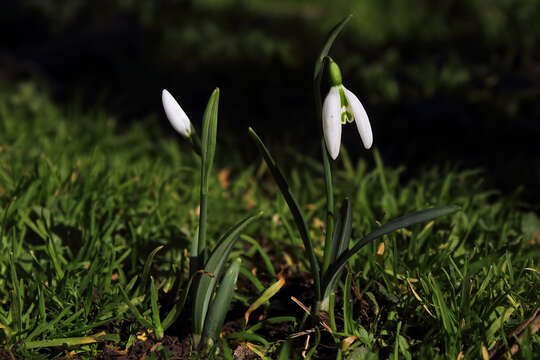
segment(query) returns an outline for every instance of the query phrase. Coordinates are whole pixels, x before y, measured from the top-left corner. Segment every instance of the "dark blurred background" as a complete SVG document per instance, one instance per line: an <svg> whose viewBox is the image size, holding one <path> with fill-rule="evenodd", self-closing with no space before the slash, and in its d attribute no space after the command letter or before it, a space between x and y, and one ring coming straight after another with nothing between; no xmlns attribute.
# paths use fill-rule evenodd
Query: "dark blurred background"
<svg viewBox="0 0 540 360"><path fill-rule="evenodd" d="M355 15L330 54L341 65L345 85L359 96L371 118L376 146L388 164L406 166L405 179L424 167L452 163L464 167L482 167L490 183L509 194L524 184L523 198L535 206L540 202L540 164L538 158L540 99L540 1L532 0L342 0L320 1L284 0L161 0L26 0L22 1L2 1L0 7L0 81L8 84L30 79L47 89L58 102L68 105L76 103L84 109L103 108L125 122L151 118L169 131L161 106L160 93L162 88L170 89L195 124L199 125L206 102L213 88L219 86L222 91L220 106L220 140L223 146L238 147L248 163L257 157L246 131L247 126L254 126L269 145L289 144L309 155L318 155L318 124L314 123L312 87L313 65L327 33L336 23L352 11ZM352 156L371 157L362 147L354 126L349 126L343 139Z"/></svg>

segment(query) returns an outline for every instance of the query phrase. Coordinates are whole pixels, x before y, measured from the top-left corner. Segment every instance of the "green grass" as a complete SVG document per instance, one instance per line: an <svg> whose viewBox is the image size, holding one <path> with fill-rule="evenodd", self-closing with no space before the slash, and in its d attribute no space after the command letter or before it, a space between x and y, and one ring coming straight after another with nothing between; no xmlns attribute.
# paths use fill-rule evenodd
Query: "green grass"
<svg viewBox="0 0 540 360"><path fill-rule="evenodd" d="M159 128L164 116L124 126L103 113L59 109L40 90L28 83L15 88L0 89L0 346L10 349L16 356L37 359L58 358L73 352L84 358L94 357L110 345L123 350L134 342L139 331L148 332L145 321L151 324L158 310L164 317L172 303L185 296L190 242L196 237L200 174L198 159L180 139L164 137ZM320 329L320 342L335 349L317 348L314 357L342 350L343 358L367 359L377 352L381 358L404 359L456 359L461 352L468 360L482 357L482 350L511 344L504 339L540 306L539 241L539 218L521 211L516 197L503 197L483 186L485 174L475 170L457 171L450 167L430 168L407 183L400 182L400 169L386 168L375 151L375 168L368 168L364 160L354 164L344 155L334 171L337 204L347 195L353 204L353 244L374 228L402 214L432 206L458 204L462 210L456 214L391 234L363 248L351 262L335 302L334 337ZM279 295L288 285L269 297L265 290L276 283L280 267L287 282L299 277L308 280L307 258L290 213L263 161L254 164L224 163L218 139L217 163L209 181L208 210L208 238L210 246L238 220L262 210L264 218L249 226L233 251L232 258L242 257L239 287L226 322L242 319L251 304L258 304L247 327L225 334L224 340L233 351L240 341L248 341L258 353L276 357L289 334L311 327L310 322L298 315L297 306L288 298ZM325 206L323 170L318 161L287 150L278 154L288 165L283 171L306 216L318 257L323 249ZM540 335L532 334L524 339L517 359L533 359L540 350ZM264 330L278 323L291 324L292 331L276 335ZM121 295L121 286L144 321L139 321ZM291 285L288 292L306 304L305 293ZM301 348L305 342L305 336L283 347ZM157 288L157 302L148 289L151 281ZM354 342L345 349L343 339L355 335ZM165 246L148 262L149 255L157 246ZM317 339L317 332L311 336L311 347ZM187 321L187 312L179 315L183 322ZM226 170L233 170L224 182ZM256 326L258 319L268 320ZM226 120L219 127L227 129Z"/></svg>

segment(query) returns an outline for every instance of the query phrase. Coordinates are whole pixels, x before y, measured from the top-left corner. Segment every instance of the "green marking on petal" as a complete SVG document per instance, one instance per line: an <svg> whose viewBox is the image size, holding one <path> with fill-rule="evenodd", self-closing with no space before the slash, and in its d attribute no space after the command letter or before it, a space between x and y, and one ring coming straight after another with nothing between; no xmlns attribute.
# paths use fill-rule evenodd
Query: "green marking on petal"
<svg viewBox="0 0 540 360"><path fill-rule="evenodd" d="M353 122L354 118L352 113L346 110L342 110L341 115L341 122L344 126L344 124Z"/></svg>
<svg viewBox="0 0 540 360"><path fill-rule="evenodd" d="M339 90L341 106L343 109L343 107L345 108L349 107L349 105L348 101L346 97L342 86L339 86Z"/></svg>

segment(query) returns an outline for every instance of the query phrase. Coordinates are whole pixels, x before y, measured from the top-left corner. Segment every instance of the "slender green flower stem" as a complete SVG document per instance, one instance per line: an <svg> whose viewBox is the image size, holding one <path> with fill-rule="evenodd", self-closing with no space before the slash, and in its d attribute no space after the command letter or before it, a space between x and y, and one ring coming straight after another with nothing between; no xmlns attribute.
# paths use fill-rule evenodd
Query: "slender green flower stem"
<svg viewBox="0 0 540 360"><path fill-rule="evenodd" d="M322 274L324 275L330 266L331 246L335 222L335 209L333 188L332 177L332 173L331 169L332 167L327 150L326 150L324 138L321 133L321 148L323 160L327 201L327 210L325 244L322 267Z"/></svg>
<svg viewBox="0 0 540 360"><path fill-rule="evenodd" d="M330 265L332 239L334 228L335 219L334 198L331 171L331 164L325 144L324 135L322 125L322 111L321 82L325 67L328 60L328 53L334 41L339 34L350 19L352 15L349 15L334 27L330 32L315 64L314 73L314 92L316 116L319 126L321 137L321 147L325 176L325 180L327 199L327 224L325 240L325 248L323 257L322 272L323 278ZM318 317L321 304L321 294L322 290L320 287L317 291L318 295L315 302L314 316Z"/></svg>
<svg viewBox="0 0 540 360"><path fill-rule="evenodd" d="M322 75L326 64L328 61L325 56L320 63L321 68L319 74L318 72L314 79L314 90L316 113L317 121L319 124L321 143L321 153L322 155L325 178L325 184L327 203L325 246L322 265L322 275L324 275L329 267L331 251L330 250L335 220L335 209L332 176L330 157L326 148L322 125L322 109L321 84Z"/></svg>
<svg viewBox="0 0 540 360"><path fill-rule="evenodd" d="M194 150L200 157L202 153L202 148L201 141L199 137L195 132L194 129L189 139Z"/></svg>

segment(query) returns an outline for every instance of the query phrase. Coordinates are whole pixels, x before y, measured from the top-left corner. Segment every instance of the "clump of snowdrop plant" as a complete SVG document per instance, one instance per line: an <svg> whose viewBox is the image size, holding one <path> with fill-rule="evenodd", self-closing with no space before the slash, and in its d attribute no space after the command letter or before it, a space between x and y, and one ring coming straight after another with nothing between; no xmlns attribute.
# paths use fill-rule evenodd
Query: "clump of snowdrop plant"
<svg viewBox="0 0 540 360"><path fill-rule="evenodd" d="M337 332L333 310L333 300L346 264L361 248L373 240L402 228L454 213L458 208L454 206L447 206L425 209L394 219L378 228L350 246L352 230L352 203L345 197L340 208L336 213L332 176L332 162L338 158L341 144L342 127L354 121L365 149L371 149L373 136L368 115L357 97L343 85L341 72L336 62L328 56L331 46L351 16L341 22L331 31L315 64L314 81L314 91L317 119L320 130L321 149L326 193L326 233L322 258L317 256L307 223L301 207L291 191L286 179L263 142L251 127L249 131L273 176L292 214L298 231L304 245L314 284L315 299L311 312L317 324L321 319L321 311L329 313L331 328L324 322L324 328ZM239 259L224 273L225 264L238 237L245 227L260 217L261 213L246 218L227 231L209 255L206 246L208 181L215 155L219 90L215 89L211 96L203 117L202 137L200 141L188 117L177 102L168 91L163 90L162 99L165 112L172 125L179 134L190 141L194 149L201 157L200 215L197 238L193 240L190 253L190 270L192 277L199 273L204 273L198 280L193 298L193 342L196 349L208 349L214 347L231 300L240 267ZM330 88L323 104L321 97L321 84L324 73L328 75Z"/></svg>
<svg viewBox="0 0 540 360"><path fill-rule="evenodd" d="M162 95L163 106L168 119L175 130L183 137L190 140L194 150L200 154L201 160L200 206L199 225L196 237L192 241L190 252L190 266L191 280L198 274L202 274L195 286L195 292L192 296L193 307L192 311L193 327L193 345L195 349L208 353L215 347L231 301L241 264L241 259L236 259L226 270L226 264L230 253L243 230L262 215L261 213L245 218L223 234L210 254L207 248L207 206L209 177L212 169L216 145L219 96L219 89L215 89L210 98L203 116L202 140L199 139L188 117L178 103L167 90L163 90ZM174 314L178 316L179 310Z"/></svg>
<svg viewBox="0 0 540 360"><path fill-rule="evenodd" d="M364 147L370 149L373 142L373 136L368 116L361 103L356 96L343 85L341 72L336 62L328 56L331 46L351 16L349 16L337 25L330 33L316 62L314 74L314 91L317 119L316 123L320 124L322 159L326 192L326 229L324 249L322 259L317 256L307 223L301 207L291 191L287 181L268 150L254 130L249 129L251 135L269 168L289 207L304 245L314 283L315 300L311 312L315 319L320 320L320 311L329 312L332 331L336 332L333 310L333 298L340 281L345 265L361 248L373 240L404 227L432 220L438 217L451 214L459 209L455 206L436 207L415 212L390 221L368 234L350 247L352 228L352 205L347 198L343 199L341 208L336 213L332 176L332 161L337 159L341 144L342 127L348 123L355 122ZM324 73L328 75L331 85L323 105L321 97L321 84Z"/></svg>

